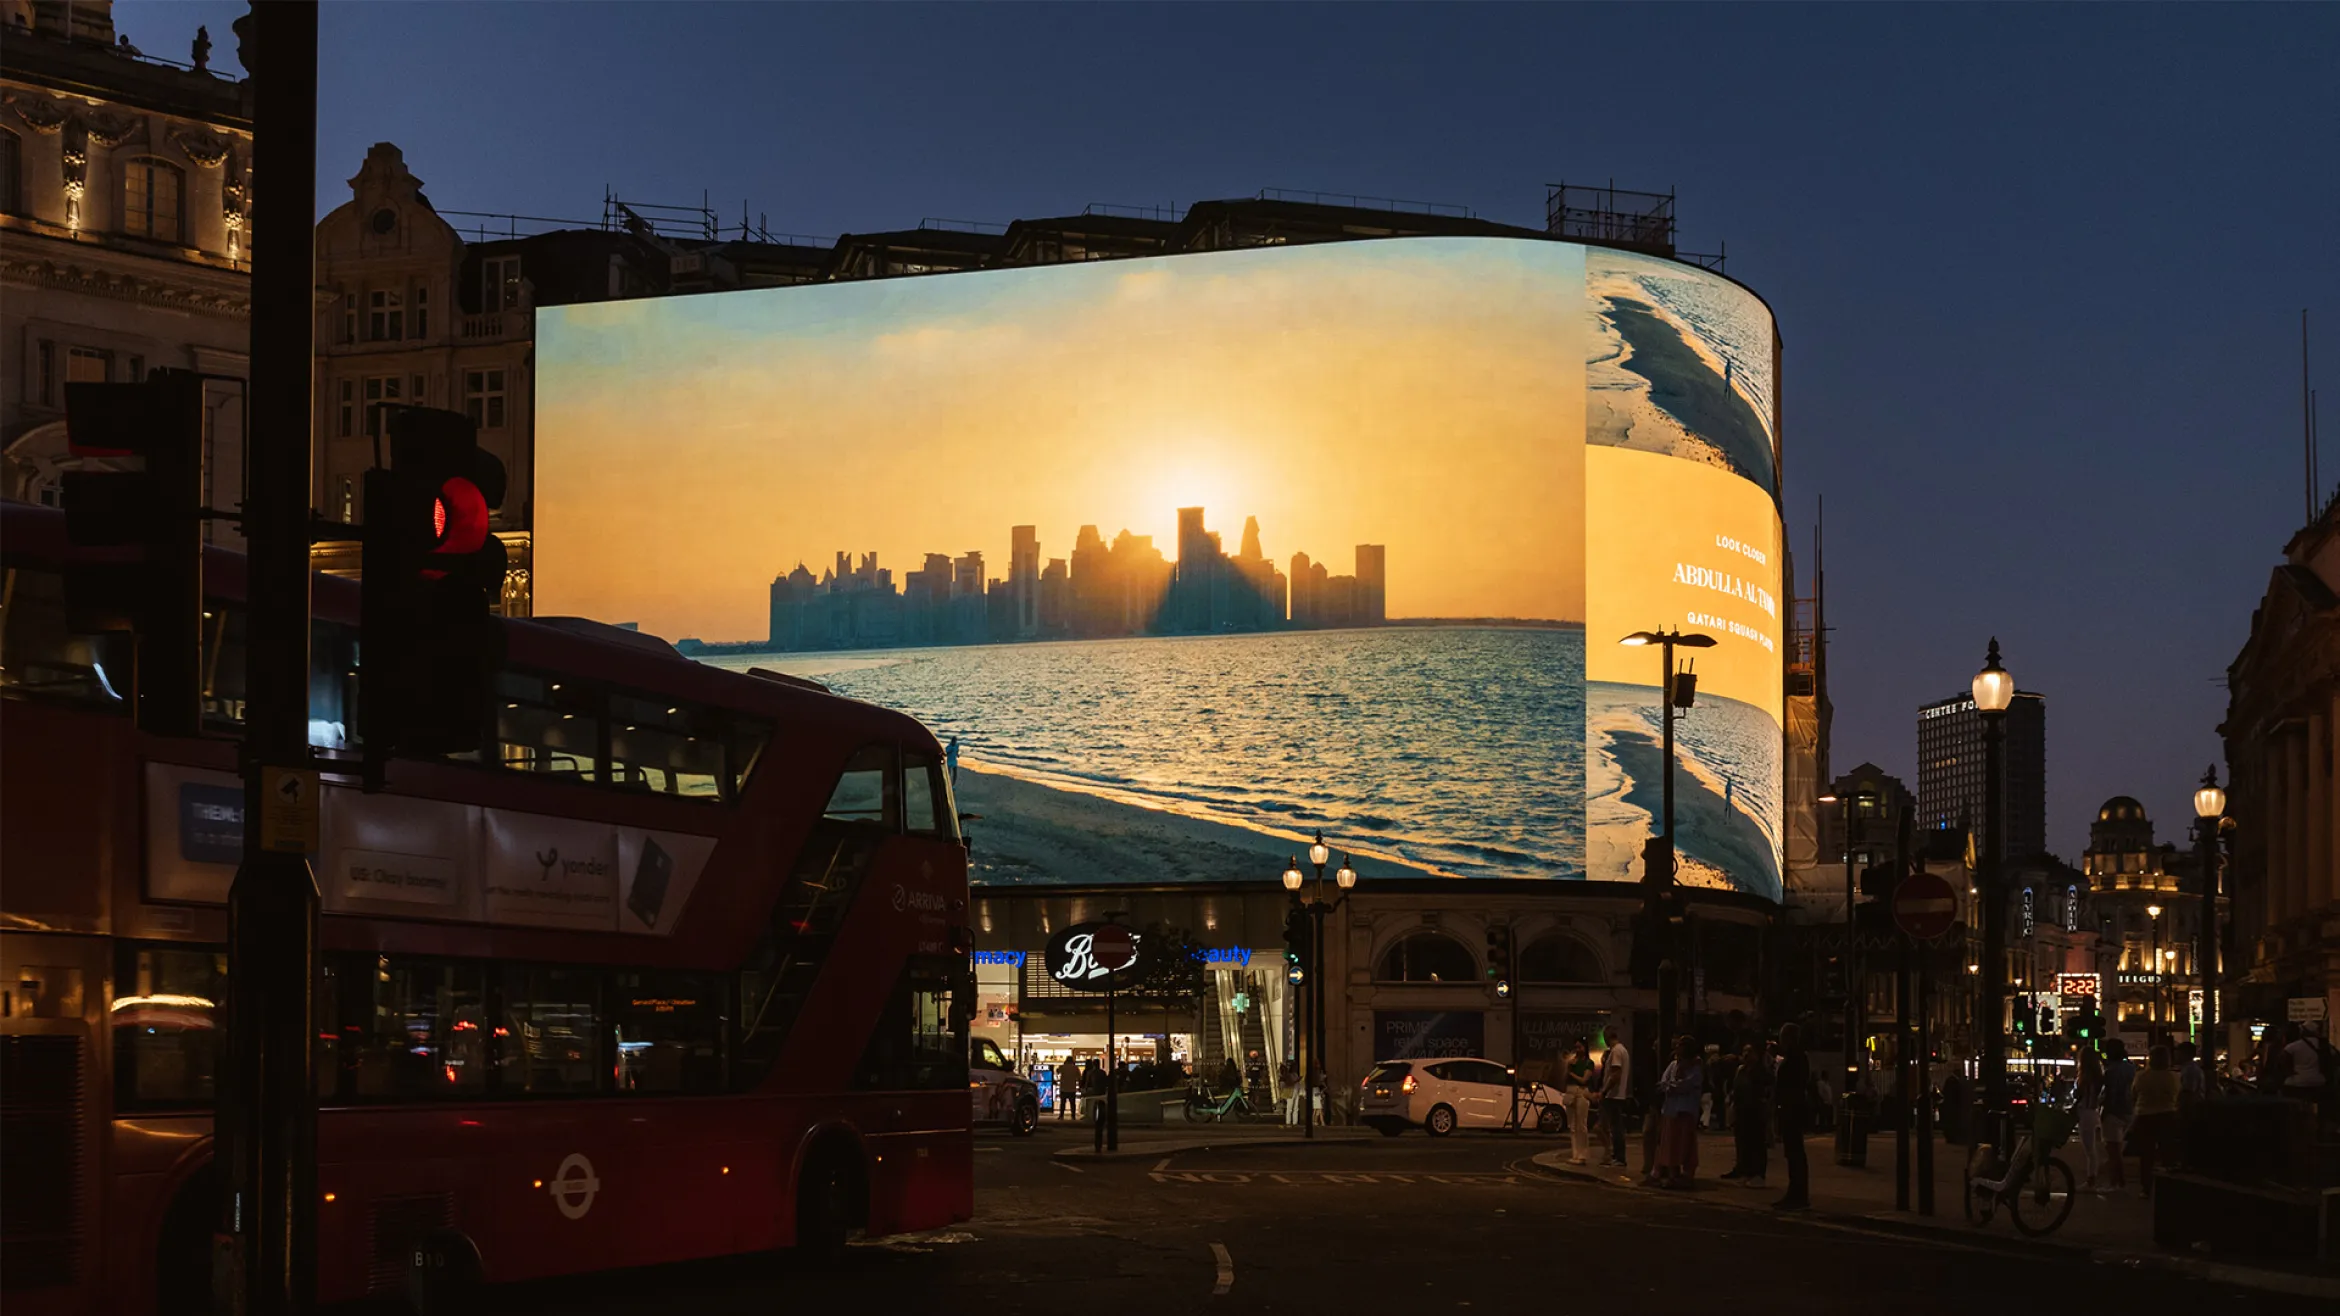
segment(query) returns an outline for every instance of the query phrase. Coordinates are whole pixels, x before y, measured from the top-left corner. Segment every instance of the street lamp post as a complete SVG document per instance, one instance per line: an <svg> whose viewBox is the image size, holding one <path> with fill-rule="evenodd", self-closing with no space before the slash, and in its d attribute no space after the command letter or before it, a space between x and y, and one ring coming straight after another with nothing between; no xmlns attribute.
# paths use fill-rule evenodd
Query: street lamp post
<svg viewBox="0 0 2340 1316"><path fill-rule="evenodd" d="M1972 680L1971 695L1983 721L1986 748L1985 835L1982 858L1983 946L1981 984L1982 1081L1985 1109L1995 1114L2007 1108L2005 1015L2006 975L2006 910L2002 876L2004 833L2004 719L2015 692L2014 680L2002 665L1996 637L1990 641L1984 668Z"/></svg>
<svg viewBox="0 0 2340 1316"><path fill-rule="evenodd" d="M1852 835L1855 801L1871 798L1864 793L1848 792L1842 797L1832 794L1820 796L1819 803L1840 803L1842 816L1846 899L1845 920L1843 1049L1844 1071L1836 1130L1836 1148L1838 1164L1865 1165L1865 1146L1857 1157L1854 1152L1857 1130L1851 1097L1858 1089L1865 979L1860 962L1856 918L1856 869Z"/></svg>
<svg viewBox="0 0 2340 1316"><path fill-rule="evenodd" d="M1308 852L1315 873L1316 885L1313 899L1303 902L1298 895L1304 880L1297 857L1292 858L1281 878L1294 903L1311 919L1310 961L1304 978L1302 994L1308 1005L1300 1076L1300 1097L1305 1138L1313 1138L1315 1124L1313 1107L1316 1084L1316 1070L1322 1067L1327 1034L1324 1022L1324 925L1326 917L1344 904L1357 879L1350 857L1344 854L1334 879L1342 895L1328 903L1324 898L1325 869L1332 853L1318 830Z"/></svg>
<svg viewBox="0 0 2340 1316"><path fill-rule="evenodd" d="M2148 1046L2158 1042L2164 981L2162 976L2161 931L2160 921L2164 908L2156 903L2147 906L2151 945L2149 966L2151 975L2148 1020Z"/></svg>
<svg viewBox="0 0 2340 1316"><path fill-rule="evenodd" d="M2203 1003L2198 1045L2205 1073L2212 1077L2205 1090L2214 1097L2218 1092L2217 1034L2218 941L2216 931L2219 869L2218 836L2226 805L2226 792L2217 785L2214 765L2204 773L2202 784L2193 796L2197 819L2195 833L2202 904L2197 927L2196 975L2202 984Z"/></svg>
<svg viewBox="0 0 2340 1316"><path fill-rule="evenodd" d="M1656 1054L1660 1065L1671 1050L1676 1029L1679 969L1674 942L1672 902L1677 854L1675 823L1675 709L1687 705L1688 690L1682 688L1675 674L1674 648L1713 648L1717 642L1711 635L1662 630L1633 632L1618 642L1627 647L1660 646L1664 678L1661 685L1663 776L1660 845L1655 855L1645 849L1644 880L1647 885L1648 930L1658 938L1658 1044Z"/></svg>

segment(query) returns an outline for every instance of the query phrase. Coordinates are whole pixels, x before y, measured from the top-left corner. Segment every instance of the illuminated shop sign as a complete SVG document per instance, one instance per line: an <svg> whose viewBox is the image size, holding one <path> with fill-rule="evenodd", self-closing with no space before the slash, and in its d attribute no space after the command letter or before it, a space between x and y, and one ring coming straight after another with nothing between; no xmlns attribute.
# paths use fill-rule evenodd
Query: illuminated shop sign
<svg viewBox="0 0 2340 1316"><path fill-rule="evenodd" d="M1020 968L1025 960L1027 952L1006 950L988 951L979 950L972 953L972 962L977 965L1001 965Z"/></svg>
<svg viewBox="0 0 2340 1316"><path fill-rule="evenodd" d="M2099 976L2091 973L2060 973L2055 976L2056 991L2061 995L2094 998L2099 995Z"/></svg>

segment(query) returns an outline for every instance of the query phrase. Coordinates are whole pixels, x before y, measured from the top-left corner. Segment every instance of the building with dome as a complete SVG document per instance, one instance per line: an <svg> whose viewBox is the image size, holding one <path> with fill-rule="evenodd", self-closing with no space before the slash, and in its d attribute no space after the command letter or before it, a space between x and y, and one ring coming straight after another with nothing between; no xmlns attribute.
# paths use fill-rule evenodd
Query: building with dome
<svg viewBox="0 0 2340 1316"><path fill-rule="evenodd" d="M2133 1052L2153 1040L2191 1040L2194 995L2202 987L2196 962L2201 906L2192 855L2171 844L2156 845L2153 824L2141 802L2129 796L2116 796L2104 802L2090 828L2090 844L2081 864L2088 886L2088 911L2095 924L2100 946L2100 992L2109 1035L2124 1038Z"/></svg>

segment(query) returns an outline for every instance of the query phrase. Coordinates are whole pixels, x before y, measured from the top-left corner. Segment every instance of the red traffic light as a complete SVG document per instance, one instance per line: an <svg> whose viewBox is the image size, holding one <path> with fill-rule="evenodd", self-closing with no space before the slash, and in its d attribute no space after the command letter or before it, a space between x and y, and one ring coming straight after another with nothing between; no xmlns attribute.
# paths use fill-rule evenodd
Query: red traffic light
<svg viewBox="0 0 2340 1316"><path fill-rule="evenodd" d="M489 533L489 507L483 492L473 480L454 476L444 482L433 502L433 520L434 554L462 556L477 552L482 548Z"/></svg>

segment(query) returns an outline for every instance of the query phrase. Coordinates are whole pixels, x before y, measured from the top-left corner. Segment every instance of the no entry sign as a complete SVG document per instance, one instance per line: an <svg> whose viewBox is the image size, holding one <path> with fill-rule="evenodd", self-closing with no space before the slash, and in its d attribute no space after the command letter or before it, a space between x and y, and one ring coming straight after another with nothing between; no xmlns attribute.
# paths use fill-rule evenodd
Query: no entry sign
<svg viewBox="0 0 2340 1316"><path fill-rule="evenodd" d="M1115 972L1129 965L1135 957L1134 939L1129 929L1121 925L1109 923L1094 929L1091 954L1109 972Z"/></svg>
<svg viewBox="0 0 2340 1316"><path fill-rule="evenodd" d="M1897 887L1893 904L1895 922L1907 936L1917 940L1930 941L1948 933L1956 919L1957 903L1951 886L1937 874L1919 871L1904 878Z"/></svg>

